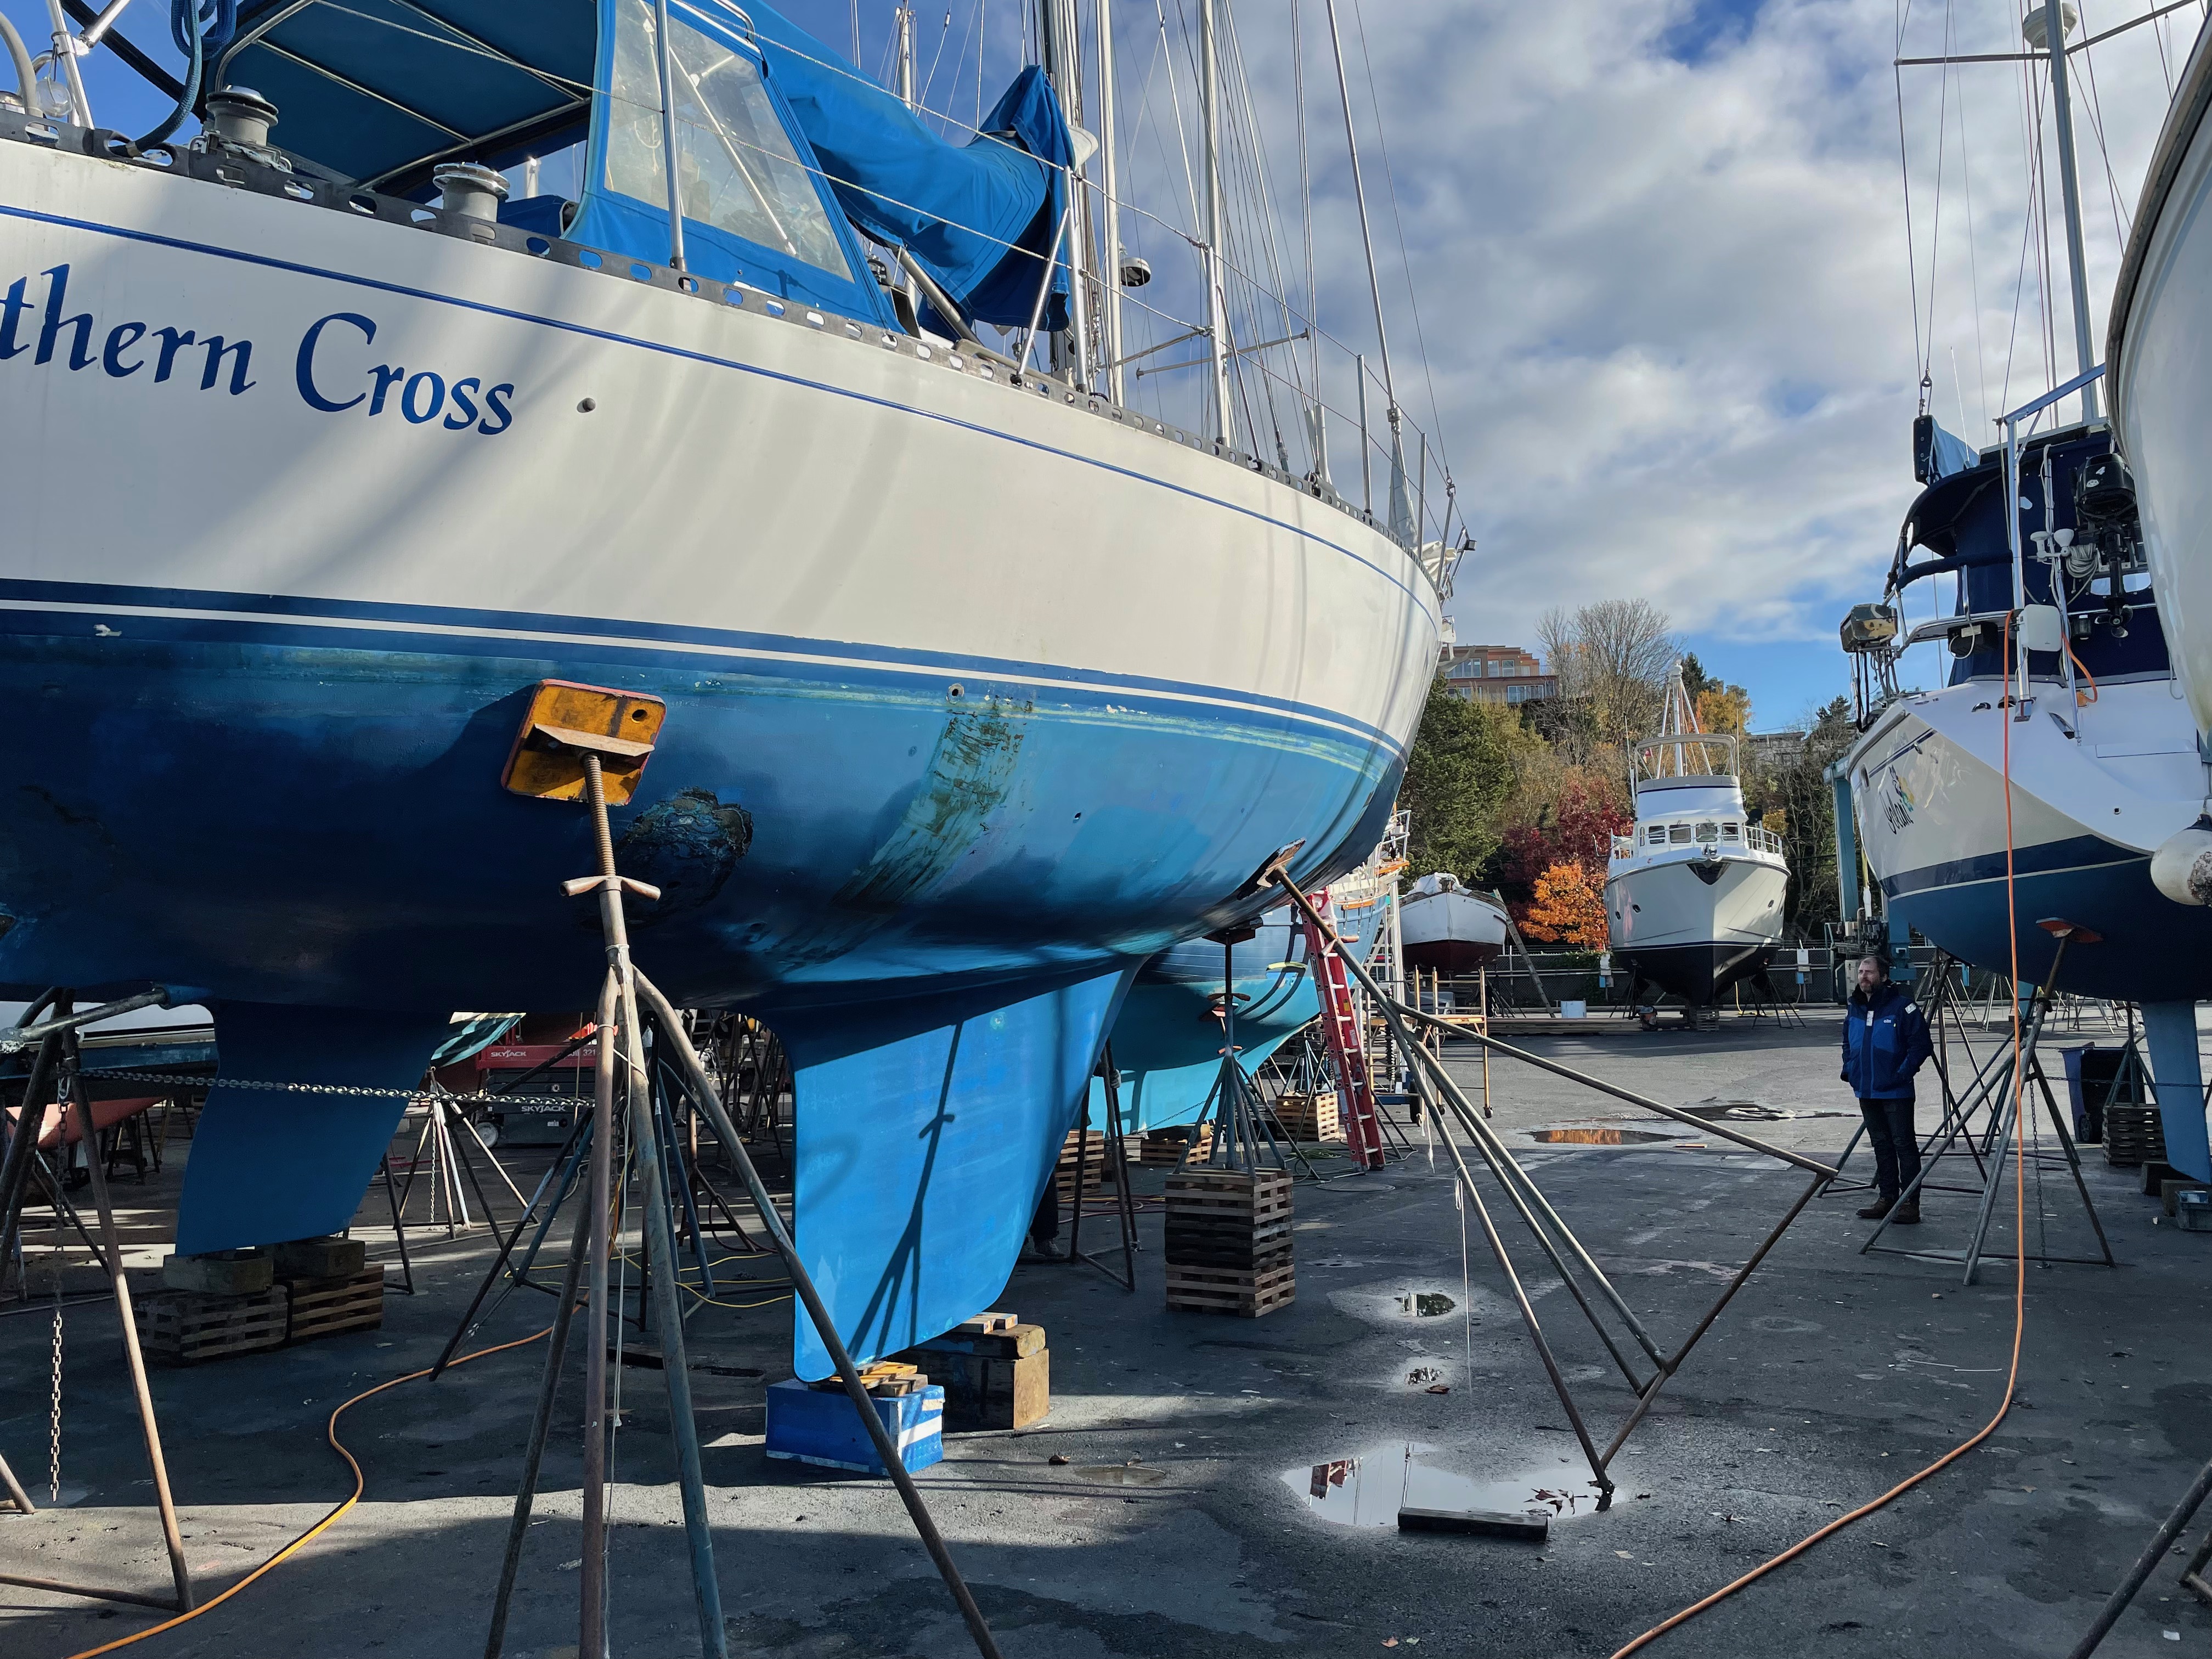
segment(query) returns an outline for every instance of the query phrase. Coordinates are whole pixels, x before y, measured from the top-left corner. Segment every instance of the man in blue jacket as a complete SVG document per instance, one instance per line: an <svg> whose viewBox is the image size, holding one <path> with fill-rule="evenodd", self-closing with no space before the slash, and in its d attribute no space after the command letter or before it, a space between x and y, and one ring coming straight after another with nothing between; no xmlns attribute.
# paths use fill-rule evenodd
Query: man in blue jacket
<svg viewBox="0 0 2212 1659"><path fill-rule="evenodd" d="M1920 1221L1917 1198L1899 1205L1899 1194L1911 1186L1921 1169L1914 1121L1914 1075L1933 1051L1928 1024L1905 987L1887 981L1886 961L1876 952L1860 959L1856 988L1848 1002L1842 1044L1842 1079L1851 1085L1859 1103L1875 1161L1878 1201L1857 1212L1864 1219L1890 1218L1894 1224L1914 1224Z"/></svg>

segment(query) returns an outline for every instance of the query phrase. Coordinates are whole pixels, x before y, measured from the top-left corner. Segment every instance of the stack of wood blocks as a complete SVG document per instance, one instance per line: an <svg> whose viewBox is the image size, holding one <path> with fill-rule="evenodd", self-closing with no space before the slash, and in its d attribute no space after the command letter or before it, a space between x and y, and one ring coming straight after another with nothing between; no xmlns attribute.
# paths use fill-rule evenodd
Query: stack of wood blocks
<svg viewBox="0 0 2212 1659"><path fill-rule="evenodd" d="M363 1243L357 1240L331 1237L295 1241L273 1249L165 1260L164 1289L133 1304L142 1349L155 1363L185 1364L270 1349L349 1331L381 1328L385 1268L366 1264Z"/></svg>
<svg viewBox="0 0 2212 1659"><path fill-rule="evenodd" d="M1300 1142L1314 1143L1339 1141L1344 1139L1340 1121L1338 1096L1334 1090L1310 1092L1287 1090L1277 1100L1271 1113L1278 1132Z"/></svg>
<svg viewBox="0 0 2212 1659"><path fill-rule="evenodd" d="M1291 1233L1291 1177L1285 1170L1253 1171L1187 1168L1169 1176L1166 1195L1165 1246L1167 1306L1176 1309L1257 1318L1291 1304L1296 1296Z"/></svg>
<svg viewBox="0 0 2212 1659"><path fill-rule="evenodd" d="M918 1364L901 1360L878 1360L858 1368L860 1377L870 1396L879 1398L899 1398L922 1391L929 1386L931 1378L921 1371ZM843 1392L843 1379L836 1373L806 1385L817 1392Z"/></svg>
<svg viewBox="0 0 2212 1659"><path fill-rule="evenodd" d="M1212 1126L1209 1123L1199 1130L1196 1146L1192 1146L1192 1129L1187 1126L1151 1130L1144 1134L1137 1162L1146 1167L1175 1167L1183 1163L1187 1157L1202 1160L1210 1155L1212 1140Z"/></svg>
<svg viewBox="0 0 2212 1659"><path fill-rule="evenodd" d="M945 1417L949 1426L969 1429L1021 1430L1044 1418L1050 1412L1049 1354L1042 1326L1023 1323L1012 1312L990 1311L969 1319L951 1331L918 1345L902 1358L927 1365L945 1390Z"/></svg>
<svg viewBox="0 0 2212 1659"><path fill-rule="evenodd" d="M1105 1184L1106 1138L1103 1130L1079 1130L1070 1132L1065 1141L1055 1168L1054 1190L1062 1203L1073 1197L1079 1167L1082 1175L1083 1194L1086 1196L1100 1192Z"/></svg>

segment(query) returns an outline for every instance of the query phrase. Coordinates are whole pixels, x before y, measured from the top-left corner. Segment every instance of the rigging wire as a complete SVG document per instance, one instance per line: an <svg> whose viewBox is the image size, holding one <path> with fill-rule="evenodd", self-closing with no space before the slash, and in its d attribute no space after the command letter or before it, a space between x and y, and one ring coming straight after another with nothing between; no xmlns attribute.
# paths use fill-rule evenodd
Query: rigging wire
<svg viewBox="0 0 2212 1659"><path fill-rule="evenodd" d="M1405 235L1389 155L1381 102L1376 89L1365 34L1360 0L1352 0L1352 9L1370 97L1378 152L1396 237L1427 394L1437 462L1447 485L1451 477L1448 452L1444 448L1441 413L1434 384L1432 364L1425 346L1421 313L1413 279L1413 265ZM1415 525L1415 540L1418 544L1425 536L1424 527Z"/></svg>

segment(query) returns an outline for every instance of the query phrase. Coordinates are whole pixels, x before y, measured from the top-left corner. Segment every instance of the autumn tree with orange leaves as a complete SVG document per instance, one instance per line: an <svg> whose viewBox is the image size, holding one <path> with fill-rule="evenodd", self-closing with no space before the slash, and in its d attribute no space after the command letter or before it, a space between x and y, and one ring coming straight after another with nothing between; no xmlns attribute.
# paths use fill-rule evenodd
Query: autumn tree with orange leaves
<svg viewBox="0 0 2212 1659"><path fill-rule="evenodd" d="M1607 943L1607 926L1603 901L1601 879L1579 862L1562 861L1551 865L1535 878L1534 896L1521 926L1528 937L1547 943L1561 943L1587 950L1603 950Z"/></svg>

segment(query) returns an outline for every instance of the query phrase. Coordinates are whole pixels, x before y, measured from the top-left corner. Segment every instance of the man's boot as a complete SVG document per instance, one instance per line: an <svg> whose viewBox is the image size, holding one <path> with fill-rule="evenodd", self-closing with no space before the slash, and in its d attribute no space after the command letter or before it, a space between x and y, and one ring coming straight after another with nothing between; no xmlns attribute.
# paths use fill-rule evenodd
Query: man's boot
<svg viewBox="0 0 2212 1659"><path fill-rule="evenodd" d="M1879 1197L1875 1202L1856 1212L1858 1218L1865 1219L1881 1219L1888 1216L1896 1201L1893 1198Z"/></svg>
<svg viewBox="0 0 2212 1659"><path fill-rule="evenodd" d="M1921 1218L1917 1199L1898 1204L1890 1218L1892 1224L1903 1225L1919 1224Z"/></svg>

